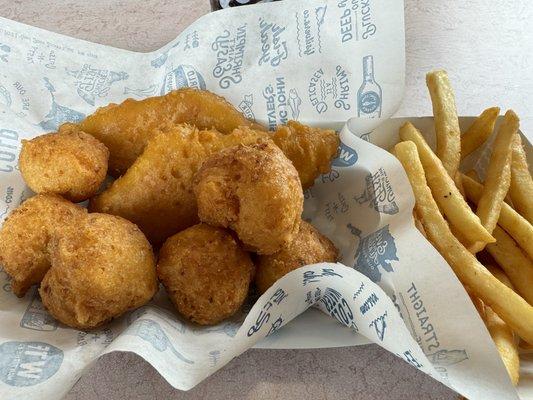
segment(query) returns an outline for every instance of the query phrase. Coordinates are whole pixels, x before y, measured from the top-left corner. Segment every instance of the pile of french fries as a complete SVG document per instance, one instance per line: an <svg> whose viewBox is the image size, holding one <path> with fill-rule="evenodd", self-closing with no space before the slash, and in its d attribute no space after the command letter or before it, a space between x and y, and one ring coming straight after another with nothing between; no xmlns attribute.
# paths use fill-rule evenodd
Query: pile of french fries
<svg viewBox="0 0 533 400"><path fill-rule="evenodd" d="M519 380L519 346L527 347L533 344L533 184L519 133L519 119L512 110L507 111L497 132L483 183L474 171L464 174L459 171L461 160L478 148L492 135L500 109L495 107L485 110L462 135L460 130L453 91L445 71L434 71L427 74L426 80L432 102L437 143L436 152L432 150L416 127L407 121L400 129L400 141L392 151L404 167L416 198L414 214L415 224L447 261L471 297L499 351L513 384L517 385Z"/></svg>

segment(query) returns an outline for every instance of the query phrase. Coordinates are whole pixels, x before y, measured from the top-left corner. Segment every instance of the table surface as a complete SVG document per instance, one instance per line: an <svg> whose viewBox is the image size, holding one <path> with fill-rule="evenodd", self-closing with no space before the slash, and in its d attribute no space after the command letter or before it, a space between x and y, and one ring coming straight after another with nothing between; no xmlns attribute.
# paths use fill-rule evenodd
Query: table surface
<svg viewBox="0 0 533 400"><path fill-rule="evenodd" d="M311 398L316 399L406 399L417 398L441 400L458 398L453 392L376 346L315 350L251 350L231 362L221 370L189 392L176 391L148 364L138 356L127 353L116 353L102 357L92 366L68 394L67 400L118 399L287 399ZM431 115L431 107L425 85L425 73L434 67L447 69L455 88L459 114L476 115L488 106L498 105L504 110L512 107L522 119L522 129L531 140L533 133L533 23L533 2L522 0L443 2L439 0L405 0L406 44L407 59L405 98L398 112L399 116ZM137 51L155 50L173 39L190 23L209 10L208 0L151 0L135 1L113 0L0 0L0 16L90 41Z"/></svg>

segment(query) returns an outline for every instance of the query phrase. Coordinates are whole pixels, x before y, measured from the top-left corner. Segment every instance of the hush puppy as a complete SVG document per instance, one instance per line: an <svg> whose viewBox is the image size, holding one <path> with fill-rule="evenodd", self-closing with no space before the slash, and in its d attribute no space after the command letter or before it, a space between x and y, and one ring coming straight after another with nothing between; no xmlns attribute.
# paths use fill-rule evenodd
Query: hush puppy
<svg viewBox="0 0 533 400"><path fill-rule="evenodd" d="M21 298L33 284L39 284L50 267L49 256L47 246L55 230L71 224L75 224L86 215L86 210L54 194L39 194L26 200L8 216L0 230L0 262L8 275L12 278L11 285L14 294Z"/></svg>
<svg viewBox="0 0 533 400"><path fill-rule="evenodd" d="M179 313L192 321L202 325L208 325L215 324L237 312L245 300L254 270L254 266L248 253L244 251L229 231L200 223L181 232L171 237L165 242L160 251L157 269L158 276Z"/></svg>
<svg viewBox="0 0 533 400"><path fill-rule="evenodd" d="M98 110L79 123L80 129L92 135L105 144L110 149L109 173L115 176L119 176L125 173L143 151L148 141L157 131L166 126L184 123L194 125L201 129L215 129L224 134L228 134L241 125L262 129L262 127L250 121L232 105L223 98L211 92L188 88L182 88L158 97L152 97L141 100L128 99L120 104L111 104Z"/></svg>
<svg viewBox="0 0 533 400"><path fill-rule="evenodd" d="M195 177L194 184L194 191L197 201L199 217L201 221L214 226L226 227L234 230L249 250L262 254L273 254L289 244L298 232L303 205L303 193L301 183L295 168L278 147L270 141L263 141L249 146L241 145L226 149L214 155L203 164Z"/></svg>
<svg viewBox="0 0 533 400"><path fill-rule="evenodd" d="M300 228L294 240L287 246L275 254L258 256L257 261L257 271L255 277L255 283L260 293L263 293L279 279L291 271L306 265L322 262L337 262L338 251L332 242L309 223L301 221Z"/></svg>
<svg viewBox="0 0 533 400"><path fill-rule="evenodd" d="M44 277L39 290L44 306L56 319L68 326L79 329L89 329L97 327L129 310L142 306L150 300L156 292L158 287L155 269L155 260L152 248L140 230L132 223L122 218L110 215L94 213L87 215L79 225L65 226L49 243L51 267Z"/></svg>
<svg viewBox="0 0 533 400"><path fill-rule="evenodd" d="M58 194L71 201L76 202L84 201L95 194L106 177L109 154L108 148L92 136L79 130L75 124L66 124L61 126L58 132L42 135L28 141L22 140L22 148L19 159L19 165L22 176L29 187L36 193L48 192Z"/></svg>

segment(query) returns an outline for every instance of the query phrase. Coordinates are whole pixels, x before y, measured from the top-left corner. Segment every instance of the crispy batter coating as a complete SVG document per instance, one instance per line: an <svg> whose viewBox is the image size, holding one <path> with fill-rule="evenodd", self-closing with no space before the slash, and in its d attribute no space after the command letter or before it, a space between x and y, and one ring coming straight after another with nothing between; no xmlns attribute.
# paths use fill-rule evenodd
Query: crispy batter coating
<svg viewBox="0 0 533 400"><path fill-rule="evenodd" d="M15 295L21 298L32 285L40 283L50 266L49 256L47 248L50 238L56 229L71 224L75 224L86 215L86 210L67 201L59 196L51 194L38 194L24 202L8 216L0 230L0 262L8 275L12 277L11 286Z"/></svg>
<svg viewBox="0 0 533 400"><path fill-rule="evenodd" d="M263 138L273 138L286 153L296 167L300 176L310 185L319 174L327 171L331 160L336 154L338 139L336 132L311 128L290 121L288 127L279 127L274 134L245 127L236 129L231 134L225 135L214 130L201 131L189 125L177 125L155 135L148 143L145 150L123 176L115 181L108 189L91 200L90 210L108 213L121 216L137 224L153 244L160 244L168 237L198 222L196 201L192 192L192 177L204 161L212 154L225 148L240 144L252 144Z"/></svg>
<svg viewBox="0 0 533 400"><path fill-rule="evenodd" d="M92 329L127 311L141 306L148 302L156 292L158 287L155 269L155 260L152 248L140 230L132 223L120 217L94 213L88 214L78 226L71 225L63 227L51 240L49 246L52 266L46 274L39 290L44 305L55 318L68 326L80 329Z"/></svg>
<svg viewBox="0 0 533 400"><path fill-rule="evenodd" d="M212 154L224 148L243 143L254 143L265 134L261 132L244 133L240 132L224 135L216 131L200 131L191 125L177 125L167 132L161 133L150 140L143 153L128 170L125 175L116 180L107 190L90 200L90 210L122 216L138 225L152 243L159 244L172 235L198 222L196 202L192 189L193 176L205 160Z"/></svg>
<svg viewBox="0 0 533 400"><path fill-rule="evenodd" d="M165 242L160 251L157 269L158 276L175 306L180 313L192 321L204 325L215 324L237 312L245 300L252 277L254 266L248 253L244 251L229 231L200 223L181 232L171 237Z"/></svg>
<svg viewBox="0 0 533 400"><path fill-rule="evenodd" d="M306 265L322 262L333 262L337 261L338 255L338 250L330 240L319 232L315 227L305 221L301 221L299 232L291 243L275 254L258 256L257 263L257 271L255 277L255 283L260 293L263 293L269 288L279 279L291 271Z"/></svg>
<svg viewBox="0 0 533 400"><path fill-rule="evenodd" d="M194 184L194 191L197 201L199 217L201 221L215 226L228 227L235 231L242 242L251 250L261 254L273 254L290 243L298 231L303 207L303 194L298 172L277 146L270 141L263 141L249 146L241 145L223 150L209 158L202 166L195 177Z"/></svg>
<svg viewBox="0 0 533 400"><path fill-rule="evenodd" d="M304 190L312 186L315 180L320 174L324 174L329 172L331 168L331 162L335 158L340 143L340 139L335 131L317 128L313 128L295 121L290 121L285 125L280 125L270 136L275 143L291 161L298 172ZM247 132L251 134L255 131L247 126L236 129L244 133Z"/></svg>
<svg viewBox="0 0 533 400"><path fill-rule="evenodd" d="M79 202L87 199L95 194L106 177L109 154L108 148L92 136L83 132L75 124L65 124L59 128L58 133L51 133L40 136L28 141L22 140L22 148L19 159L19 165L21 173L26 183L36 194L45 192L58 194L73 202Z"/></svg>
<svg viewBox="0 0 533 400"><path fill-rule="evenodd" d="M215 129L225 134L231 133L234 129L240 126L249 126L261 130L260 126L248 120L228 102L223 98L210 92L189 88L183 88L159 97L152 97L142 100L127 99L121 104L111 104L98 110L79 124L82 130L94 136L108 147L110 151L109 170L113 176L123 175L143 151L149 139L153 137L155 132L166 126L184 123L188 123L196 126L200 129Z"/></svg>

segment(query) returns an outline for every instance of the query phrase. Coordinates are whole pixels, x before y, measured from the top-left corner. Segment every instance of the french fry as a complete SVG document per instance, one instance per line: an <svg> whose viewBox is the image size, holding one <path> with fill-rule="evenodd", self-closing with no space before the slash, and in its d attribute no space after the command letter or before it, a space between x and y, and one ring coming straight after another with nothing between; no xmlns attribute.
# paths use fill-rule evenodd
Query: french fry
<svg viewBox="0 0 533 400"><path fill-rule="evenodd" d="M481 182L481 180L476 170L472 169L462 176L466 176L465 175L470 178L479 183ZM504 200L509 206L513 207L513 206L509 193L509 191L506 195L505 200Z"/></svg>
<svg viewBox="0 0 533 400"><path fill-rule="evenodd" d="M498 220L501 208L509 188L511 177L511 156L514 139L519 127L519 120L514 111L510 110L505 113L504 120L499 129L494 144L486 174L483 191L479 200L476 213L484 227L491 233L496 225ZM485 246L485 242L477 242L471 248L474 253L481 251Z"/></svg>
<svg viewBox="0 0 533 400"><path fill-rule="evenodd" d="M500 111L499 107L492 107L485 110L478 116L467 130L461 137L461 158L463 159L466 157L482 145L492 133Z"/></svg>
<svg viewBox="0 0 533 400"><path fill-rule="evenodd" d="M465 287L465 289L477 311L482 319L485 320L485 306L482 300L474 295L469 287Z"/></svg>
<svg viewBox="0 0 533 400"><path fill-rule="evenodd" d="M433 110L436 136L437 138L437 154L449 175L453 179L459 167L461 156L461 147L460 130L455 101L454 93L449 81L446 71L440 70L429 72L426 76L426 83L430 94Z"/></svg>
<svg viewBox="0 0 533 400"><path fill-rule="evenodd" d="M412 187L415 196L417 213L421 216L424 227L430 241L446 260L462 283L470 288L473 294L481 299L489 306L521 337L529 343L533 343L533 308L521 297L498 280L470 253L461 244L452 234L446 222L440 213L427 184L424 171L414 143L403 142L396 145L396 153L406 172Z"/></svg>
<svg viewBox="0 0 533 400"><path fill-rule="evenodd" d="M508 276L506 274L501 268L491 264L490 264L485 265L485 266L489 272L493 275L501 282L511 289L515 290L514 289L514 287Z"/></svg>
<svg viewBox="0 0 533 400"><path fill-rule="evenodd" d="M521 250L513 239L501 228L497 226L493 233L497 241L487 246L487 250L505 272L514 286L516 290L529 304L533 305L533 263Z"/></svg>
<svg viewBox="0 0 533 400"><path fill-rule="evenodd" d="M533 226L523 217L507 204L503 203L498 220L498 223L519 245L532 260L533 258ZM469 200L477 205L483 189L483 185L465 175L462 177L466 195Z"/></svg>
<svg viewBox="0 0 533 400"><path fill-rule="evenodd" d="M520 362L518 348L518 342L515 338L513 332L507 324L489 307L485 305L485 316L484 321L500 355L510 377L512 383L516 386L519 380L519 374ZM508 278L502 270L488 265L487 269L498 279L507 286L512 289L512 285Z"/></svg>
<svg viewBox="0 0 533 400"><path fill-rule="evenodd" d="M520 364L517 341L515 340L513 332L509 326L493 311L491 307L485 306L485 320L486 326L493 340L506 368L512 383L516 386L519 380L519 372Z"/></svg>
<svg viewBox="0 0 533 400"><path fill-rule="evenodd" d="M518 212L522 215L533 225L533 180L529 172L526 155L522 146L520 135L516 135L515 142L513 146L511 170L511 183L509 191L514 206Z"/></svg>
<svg viewBox="0 0 533 400"><path fill-rule="evenodd" d="M400 138L403 140L409 140L414 142L417 148L427 178L428 184L437 202L450 222L456 230L461 232L465 239L471 243L479 241L489 243L495 240L483 226L480 221L479 217L474 214L455 185L453 180L446 172L441 162L432 151L418 130L410 123L410 122L406 122L400 129Z"/></svg>
<svg viewBox="0 0 533 400"><path fill-rule="evenodd" d="M414 222L415 226L423 236L427 238L427 236L420 219L416 212L416 210L413 210L413 214Z"/></svg>

